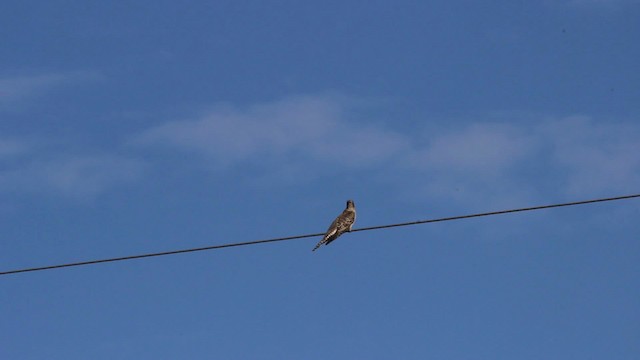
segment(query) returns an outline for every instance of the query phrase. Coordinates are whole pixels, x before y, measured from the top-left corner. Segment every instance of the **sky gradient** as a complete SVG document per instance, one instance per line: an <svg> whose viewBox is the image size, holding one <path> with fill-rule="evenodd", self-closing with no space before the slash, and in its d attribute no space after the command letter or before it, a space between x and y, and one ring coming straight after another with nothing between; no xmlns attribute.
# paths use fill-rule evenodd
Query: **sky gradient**
<svg viewBox="0 0 640 360"><path fill-rule="evenodd" d="M640 193L640 2L633 0L554 0L534 2L410 1L189 1L86 2L38 0L0 3L0 271L161 251L323 232L351 198L359 211L355 228L489 211ZM0 359L392 359L637 359L640 355L640 222L640 200L605 203L349 234L312 253L316 238L0 277Z"/></svg>

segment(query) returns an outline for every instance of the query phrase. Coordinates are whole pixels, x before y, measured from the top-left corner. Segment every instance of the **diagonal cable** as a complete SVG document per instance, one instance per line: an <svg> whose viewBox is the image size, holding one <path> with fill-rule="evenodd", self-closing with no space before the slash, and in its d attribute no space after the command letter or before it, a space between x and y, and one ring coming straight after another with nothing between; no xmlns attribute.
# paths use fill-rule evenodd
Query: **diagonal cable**
<svg viewBox="0 0 640 360"><path fill-rule="evenodd" d="M169 251L126 256L120 257L77 262L46 266L19 269L0 272L0 276L19 273L39 271L104 263L172 255L186 253L235 247L290 240L321 236L325 233L318 233L316 234L310 234L244 242L232 243ZM538 210L604 202L615 201L636 198L640 197L639 194L621 196L595 199L571 202L537 206L480 213L408 222L353 229L352 232L376 230L389 228L457 220L472 218Z"/></svg>

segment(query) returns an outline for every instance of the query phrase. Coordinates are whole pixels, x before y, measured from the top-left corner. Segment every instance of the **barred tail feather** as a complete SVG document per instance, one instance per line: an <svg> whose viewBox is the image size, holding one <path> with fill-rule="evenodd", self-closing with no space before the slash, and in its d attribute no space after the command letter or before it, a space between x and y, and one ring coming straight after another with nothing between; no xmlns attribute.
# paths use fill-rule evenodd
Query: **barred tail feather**
<svg viewBox="0 0 640 360"><path fill-rule="evenodd" d="M325 243L325 239L322 240L316 244L316 246L311 250L313 251L317 250L319 247Z"/></svg>

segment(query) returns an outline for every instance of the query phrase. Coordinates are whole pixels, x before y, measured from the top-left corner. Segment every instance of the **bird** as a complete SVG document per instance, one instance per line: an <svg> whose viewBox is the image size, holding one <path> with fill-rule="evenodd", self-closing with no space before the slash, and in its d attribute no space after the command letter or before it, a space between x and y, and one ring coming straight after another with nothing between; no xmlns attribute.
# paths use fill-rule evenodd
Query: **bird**
<svg viewBox="0 0 640 360"><path fill-rule="evenodd" d="M314 251L323 245L327 245L336 239L341 235L346 232L350 232L355 221L356 217L356 212L355 205L353 200L348 200L346 204L346 209L334 220L321 240L317 244L312 251Z"/></svg>

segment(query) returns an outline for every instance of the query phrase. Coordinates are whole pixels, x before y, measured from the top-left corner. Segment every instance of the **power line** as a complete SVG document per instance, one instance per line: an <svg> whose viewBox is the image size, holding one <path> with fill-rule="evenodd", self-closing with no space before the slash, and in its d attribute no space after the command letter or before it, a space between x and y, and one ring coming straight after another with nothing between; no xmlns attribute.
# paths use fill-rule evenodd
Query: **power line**
<svg viewBox="0 0 640 360"><path fill-rule="evenodd" d="M537 210L570 206L594 203L621 200L640 197L640 194L635 194L633 195L628 195L615 197L595 199L580 201L547 205L513 209L482 213L473 214L449 217L433 219L402 223L355 229L351 231L363 231L387 228L414 225L447 221L471 218L505 214L511 213Z"/></svg>
<svg viewBox="0 0 640 360"><path fill-rule="evenodd" d="M27 268L0 272L0 276L19 273L39 271L70 267L89 265L103 263L129 260L162 256L234 247L298 239L321 236L325 233L318 233L316 234L311 234L277 238L244 242L223 244L203 247L135 255L120 257L79 262L39 267ZM640 194L629 195L572 202L529 207L497 211L464 215L441 218L422 220L411 222L400 223L353 229L352 232L375 230L388 228L440 222L504 214L571 206L636 198L640 197Z"/></svg>

